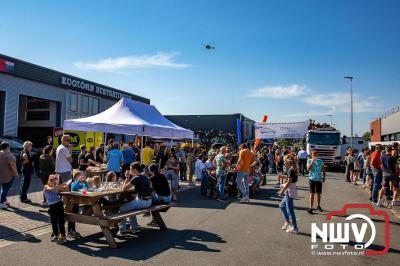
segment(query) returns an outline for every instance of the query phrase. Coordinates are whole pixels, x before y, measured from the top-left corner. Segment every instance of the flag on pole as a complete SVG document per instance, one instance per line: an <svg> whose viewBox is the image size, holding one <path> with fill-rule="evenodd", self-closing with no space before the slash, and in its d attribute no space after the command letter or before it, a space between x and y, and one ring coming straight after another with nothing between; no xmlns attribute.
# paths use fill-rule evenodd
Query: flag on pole
<svg viewBox="0 0 400 266"><path fill-rule="evenodd" d="M253 149L254 147L254 151L261 142L261 139L256 139L254 145ZM268 117L269 116L265 115L264 114L262 122L265 123L267 122Z"/></svg>

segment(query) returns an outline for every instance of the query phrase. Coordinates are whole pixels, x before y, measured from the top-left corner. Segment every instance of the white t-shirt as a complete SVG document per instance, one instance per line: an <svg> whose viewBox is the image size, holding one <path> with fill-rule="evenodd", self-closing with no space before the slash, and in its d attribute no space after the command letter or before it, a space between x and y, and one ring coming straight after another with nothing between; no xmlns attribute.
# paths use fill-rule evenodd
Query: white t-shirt
<svg viewBox="0 0 400 266"><path fill-rule="evenodd" d="M66 159L69 157L71 157L70 153L68 149L68 148L63 145L61 145L57 148L56 152L55 171L57 173L62 173L71 171L72 169L71 163Z"/></svg>
<svg viewBox="0 0 400 266"><path fill-rule="evenodd" d="M195 174L197 178L197 179L201 179L202 170L207 167L205 165L201 160L198 159L195 164Z"/></svg>

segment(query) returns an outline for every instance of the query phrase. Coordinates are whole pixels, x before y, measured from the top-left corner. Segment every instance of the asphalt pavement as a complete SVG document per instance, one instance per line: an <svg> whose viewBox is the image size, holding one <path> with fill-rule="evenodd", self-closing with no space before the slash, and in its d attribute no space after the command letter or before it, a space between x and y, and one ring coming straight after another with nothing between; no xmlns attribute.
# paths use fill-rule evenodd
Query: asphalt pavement
<svg viewBox="0 0 400 266"><path fill-rule="evenodd" d="M274 177L270 176L267 186L262 187L261 192L249 203L240 203L235 200L225 203L220 203L212 199L201 196L198 187L180 193L178 203L166 213L162 215L169 229L165 231L147 227L139 233L116 239L119 245L117 249L109 248L99 228L95 226L78 225L77 230L84 236L80 239L71 241L64 245L59 245L49 242L50 236L48 232L41 235L18 239L13 244L0 248L0 265L132 265L286 265L397 265L400 257L400 220L396 209L378 208L387 212L390 218L390 248L388 254L381 256L356 256L312 254L311 245L311 223L320 223L326 221L326 216L330 211L339 210L347 203L368 203L367 193L360 187L345 183L342 173L329 173L324 185L322 201L323 213L307 214L308 182L306 177L301 177L298 184L299 196L295 203L295 208L300 231L298 235L289 234L280 229L284 220L278 205L281 199L277 194ZM385 244L385 223L381 216L372 217L377 230L376 239L371 247L376 250L382 250ZM148 222L148 218L140 217L138 222L144 225ZM337 217L335 221L341 221L344 217ZM354 250L354 246L347 249ZM358 210L363 213L368 211Z"/></svg>

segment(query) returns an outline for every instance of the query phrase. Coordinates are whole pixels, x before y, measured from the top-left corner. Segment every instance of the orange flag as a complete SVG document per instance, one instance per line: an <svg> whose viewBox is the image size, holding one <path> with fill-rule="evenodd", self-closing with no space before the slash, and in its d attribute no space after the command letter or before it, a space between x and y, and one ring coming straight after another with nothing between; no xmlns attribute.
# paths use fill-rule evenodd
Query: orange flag
<svg viewBox="0 0 400 266"><path fill-rule="evenodd" d="M261 143L261 139L256 139L254 145L253 149L254 148L255 150L260 143ZM266 115L263 116L263 121L261 122L265 123L267 122L268 116Z"/></svg>

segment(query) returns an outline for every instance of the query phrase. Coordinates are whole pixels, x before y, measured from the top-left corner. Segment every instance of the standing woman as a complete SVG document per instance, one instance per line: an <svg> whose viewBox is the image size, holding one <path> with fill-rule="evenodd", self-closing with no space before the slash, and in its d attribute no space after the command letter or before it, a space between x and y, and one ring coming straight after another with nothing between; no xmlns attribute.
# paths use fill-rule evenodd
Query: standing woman
<svg viewBox="0 0 400 266"><path fill-rule="evenodd" d="M165 165L167 179L171 181L172 198L173 202L177 200L176 191L178 187L179 183L179 178L178 174L179 170L179 166L178 161L176 157L175 152L171 152L169 155Z"/></svg>
<svg viewBox="0 0 400 266"><path fill-rule="evenodd" d="M29 189L31 180L31 176L33 173L33 163L31 155L32 145L33 147L32 142L28 141L25 141L23 145L23 151L21 152L22 176L20 191L20 198L21 202L26 203L31 203L31 200L27 198L27 193Z"/></svg>
<svg viewBox="0 0 400 266"><path fill-rule="evenodd" d="M360 163L357 157L356 158L357 152L356 150L352 150L351 157L353 163L352 180L355 186L359 184L357 182L360 174L361 168Z"/></svg>
<svg viewBox="0 0 400 266"><path fill-rule="evenodd" d="M297 190L296 185L298 178L298 173L297 164L295 160L291 157L285 161L285 165L287 169L287 182L283 186L280 192L280 196L285 196L279 205L281 209L285 218L285 222L282 229L289 233L297 234L299 232L298 229L295 213L293 200L297 197Z"/></svg>
<svg viewBox="0 0 400 266"><path fill-rule="evenodd" d="M43 152L39 159L39 170L40 168L39 176L44 186L48 183L49 176L55 172L55 163L53 155L53 149L51 145L48 145L44 147ZM45 204L47 202L46 199L44 192L43 195L43 202L41 203Z"/></svg>

